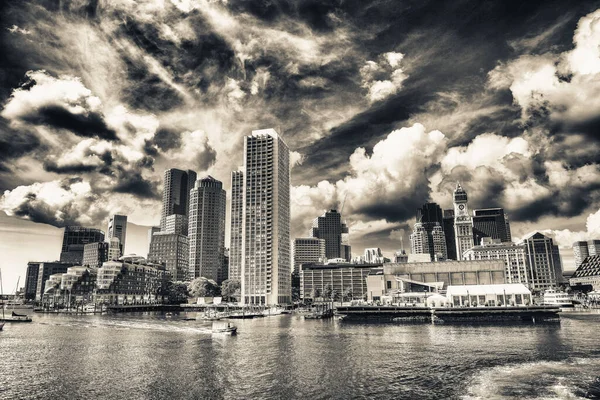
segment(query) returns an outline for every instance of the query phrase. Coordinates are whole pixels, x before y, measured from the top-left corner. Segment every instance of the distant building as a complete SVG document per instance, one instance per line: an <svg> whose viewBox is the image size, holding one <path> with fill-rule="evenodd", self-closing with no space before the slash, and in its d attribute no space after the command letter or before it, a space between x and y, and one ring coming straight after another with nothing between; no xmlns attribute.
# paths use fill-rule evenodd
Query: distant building
<svg viewBox="0 0 600 400"><path fill-rule="evenodd" d="M590 256L595 255L600 255L600 240L596 239L592 240L589 240L588 243L588 252Z"/></svg>
<svg viewBox="0 0 600 400"><path fill-rule="evenodd" d="M294 266L293 271L296 275L300 273L300 266L304 264L311 264L324 263L326 259L325 252L325 240L311 237L307 238L297 238L294 240L293 253Z"/></svg>
<svg viewBox="0 0 600 400"><path fill-rule="evenodd" d="M147 241L148 245L148 249L149 251L151 240L152 242L152 237L154 233L160 232L160 227L152 227L148 229L148 237Z"/></svg>
<svg viewBox="0 0 600 400"><path fill-rule="evenodd" d="M290 204L290 151L282 138L274 129L254 130L244 141L244 171L242 257L241 290L243 304L291 304L291 273Z"/></svg>
<svg viewBox="0 0 600 400"><path fill-rule="evenodd" d="M94 298L95 304L151 304L162 303L164 299L166 287L166 279L164 266L151 263L146 261L143 257L131 256L126 256L120 261L107 261L98 271L96 282L96 292Z"/></svg>
<svg viewBox="0 0 600 400"><path fill-rule="evenodd" d="M165 228L161 232L186 235L186 231L188 230L188 216L179 214L173 214L166 217L165 221Z"/></svg>
<svg viewBox="0 0 600 400"><path fill-rule="evenodd" d="M126 233L127 229L127 216L115 214L109 219L107 235L107 241L114 237L118 238L120 242L120 248L121 254L125 254Z"/></svg>
<svg viewBox="0 0 600 400"><path fill-rule="evenodd" d="M589 285L593 291L600 291L600 255L590 255L584 260L573 274L569 280L570 286L575 288L581 285Z"/></svg>
<svg viewBox="0 0 600 400"><path fill-rule="evenodd" d="M229 279L241 281L242 256L243 218L243 209L244 203L243 199L244 187L244 183L243 170L231 172L231 179L230 228L230 244L229 267Z"/></svg>
<svg viewBox="0 0 600 400"><path fill-rule="evenodd" d="M499 240L504 243L510 242L511 238L509 227L507 224L503 208L488 208L486 209L475 209L473 212L473 223L474 243L480 243L483 238L488 237Z"/></svg>
<svg viewBox="0 0 600 400"><path fill-rule="evenodd" d="M67 272L68 268L74 266L74 263L51 262L40 262L38 269L38 278L36 288L36 292L35 301L41 301L45 290L46 282L50 277L52 275L57 275L61 276L62 274Z"/></svg>
<svg viewBox="0 0 600 400"><path fill-rule="evenodd" d="M588 242L586 241L578 241L572 244L574 245L572 246L573 250L575 265L576 268L580 268L579 267L582 263L589 255Z"/></svg>
<svg viewBox="0 0 600 400"><path fill-rule="evenodd" d="M190 190L192 189L197 178L196 172L189 170L185 171L173 168L165 171L164 176L164 187L162 205L161 220L160 225L161 231L166 231L167 217L174 214L181 215L187 217L189 213L189 198ZM187 223L183 229L182 234L187 235Z"/></svg>
<svg viewBox="0 0 600 400"><path fill-rule="evenodd" d="M562 266L558 246L554 244L552 238L537 232L525 236L520 244L525 246L528 262L530 269L529 285L532 290L544 290L549 288L558 286L562 280Z"/></svg>
<svg viewBox="0 0 600 400"><path fill-rule="evenodd" d="M53 307L59 304L71 307L92 301L96 282L96 270L80 266L69 267L66 273L51 275L47 281L42 300L45 306Z"/></svg>
<svg viewBox="0 0 600 400"><path fill-rule="evenodd" d="M456 251L456 247L454 227L454 210L444 210L443 215L443 226L446 243L447 259L453 260L457 259Z"/></svg>
<svg viewBox="0 0 600 400"><path fill-rule="evenodd" d="M148 262L158 264L163 264L166 268L166 272L174 281L184 281L188 279L189 249L188 237L184 235L173 233L160 232L154 234L150 246L150 251L148 255Z"/></svg>
<svg viewBox="0 0 600 400"><path fill-rule="evenodd" d="M104 232L98 229L75 226L68 226L64 228L63 239L60 257L60 261L64 263L69 263L81 265L83 261L83 253L85 244L97 242L103 242L105 238Z"/></svg>
<svg viewBox="0 0 600 400"><path fill-rule="evenodd" d="M402 249L394 253L393 262L396 263L404 263L408 262L408 257L409 257L404 249Z"/></svg>
<svg viewBox="0 0 600 400"><path fill-rule="evenodd" d="M384 257L380 248L367 248L364 252L364 263L369 264L381 264L385 261Z"/></svg>
<svg viewBox="0 0 600 400"><path fill-rule="evenodd" d="M447 258L446 241L441 225L437 222L433 223L424 223L418 222L414 225L413 232L410 236L412 254L428 254L431 260L444 260Z"/></svg>
<svg viewBox="0 0 600 400"><path fill-rule="evenodd" d="M219 273L217 281L218 282L222 283L224 281L229 279L229 257L230 257L228 248L224 248L224 253L223 262L221 268L219 269Z"/></svg>
<svg viewBox="0 0 600 400"><path fill-rule="evenodd" d="M346 224L342 220L341 214L336 210L325 211L324 214L314 219L312 227L310 231L310 236L316 238L325 239L325 255L327 259L344 258L349 262L351 259L351 250L350 246L347 242L346 236L349 232Z"/></svg>
<svg viewBox="0 0 600 400"><path fill-rule="evenodd" d="M453 195L454 201L454 233L456 245L456 254L457 260L463 259L463 253L467 250L473 247L474 243L473 236L473 223L472 218L469 214L467 202L468 202L467 192L458 183Z"/></svg>
<svg viewBox="0 0 600 400"><path fill-rule="evenodd" d="M481 245L474 246L473 248L466 251L463 256L465 260L491 260L495 259L504 261L506 271L506 283L521 283L528 285L530 276L531 276L525 245L518 245L511 243L503 243L498 239L485 238L481 241Z"/></svg>
<svg viewBox="0 0 600 400"><path fill-rule="evenodd" d="M41 262L34 262L32 261L27 264L26 278L25 285L25 300L35 300L36 296L37 287L39 270Z"/></svg>
<svg viewBox="0 0 600 400"><path fill-rule="evenodd" d="M189 271L188 276L189 280L201 277L211 279L220 284L222 281L225 251L225 230L226 194L221 182L209 176L195 182L195 186L190 192L189 225Z"/></svg>
<svg viewBox="0 0 600 400"><path fill-rule="evenodd" d="M101 266L105 262L109 260L108 255L109 243L103 242L98 242L94 243L89 243L84 246L83 260L82 265L88 267L93 268L97 268Z"/></svg>
<svg viewBox="0 0 600 400"><path fill-rule="evenodd" d="M314 301L317 298L323 297L326 287L330 286L333 290L337 301L344 300L348 301L354 299L364 299L367 289L366 282L366 278L374 268L381 268L381 264L345 264L303 264L300 271L300 295L301 299L306 300L310 299Z"/></svg>
<svg viewBox="0 0 600 400"><path fill-rule="evenodd" d="M120 244L119 238L118 237L114 237L112 238L111 238L108 244L108 256L106 261L110 261L117 260L123 255L121 251L122 247Z"/></svg>

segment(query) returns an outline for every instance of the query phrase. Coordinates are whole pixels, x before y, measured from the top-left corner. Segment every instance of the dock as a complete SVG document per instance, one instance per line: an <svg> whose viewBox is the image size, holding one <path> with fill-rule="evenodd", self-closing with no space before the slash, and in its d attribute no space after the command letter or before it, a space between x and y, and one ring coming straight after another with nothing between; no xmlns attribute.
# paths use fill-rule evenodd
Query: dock
<svg viewBox="0 0 600 400"><path fill-rule="evenodd" d="M519 322L558 322L560 309L556 306L501 307L453 307L435 308L412 306L414 307L386 306L348 306L346 307L337 307L336 313L343 317L343 321L376 321L385 322L418 321L438 323L453 322Z"/></svg>

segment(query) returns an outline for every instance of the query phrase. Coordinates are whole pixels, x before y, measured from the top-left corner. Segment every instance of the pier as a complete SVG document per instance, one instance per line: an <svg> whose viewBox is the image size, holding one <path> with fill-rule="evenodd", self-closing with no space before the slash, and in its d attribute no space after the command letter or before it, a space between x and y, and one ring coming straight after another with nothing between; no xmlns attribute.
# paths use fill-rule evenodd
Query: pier
<svg viewBox="0 0 600 400"><path fill-rule="evenodd" d="M440 308L418 307L380 306L348 306L336 308L337 314L343 316L344 320L368 321L368 320L393 322L404 321L422 321L443 323L444 322L485 322L518 321L536 322L551 321L558 321L560 309L555 306L504 307L448 307Z"/></svg>

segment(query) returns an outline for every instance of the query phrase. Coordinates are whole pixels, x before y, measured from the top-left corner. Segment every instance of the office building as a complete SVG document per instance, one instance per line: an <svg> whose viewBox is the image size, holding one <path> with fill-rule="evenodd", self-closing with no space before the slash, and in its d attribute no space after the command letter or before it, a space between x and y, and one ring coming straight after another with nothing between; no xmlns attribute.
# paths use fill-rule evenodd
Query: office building
<svg viewBox="0 0 600 400"><path fill-rule="evenodd" d="M473 236L473 223L472 218L469 214L468 205L468 198L466 192L458 182L454 195L454 234L456 246L456 256L457 260L462 260L463 253L467 250L473 247L474 243Z"/></svg>
<svg viewBox="0 0 600 400"><path fill-rule="evenodd" d="M120 248L121 254L125 254L126 233L127 229L127 216L115 214L109 219L107 235L107 241L114 237L118 237L120 244Z"/></svg>
<svg viewBox="0 0 600 400"><path fill-rule="evenodd" d="M84 246L84 250L83 257L82 266L93 268L98 268L105 262L109 260L109 243L103 242L98 242L94 243L89 243Z"/></svg>
<svg viewBox="0 0 600 400"><path fill-rule="evenodd" d="M569 280L570 286L577 290L577 286L589 286L586 291L600 291L600 254L596 255L591 255L585 258L585 259L579 266Z"/></svg>
<svg viewBox="0 0 600 400"><path fill-rule="evenodd" d="M600 240L596 239L592 240L590 240L586 243L588 243L588 252L590 256L599 255L600 255Z"/></svg>
<svg viewBox="0 0 600 400"><path fill-rule="evenodd" d="M446 244L447 255L447 259L453 260L457 260L456 253L456 246L454 232L454 210L450 209L443 211L443 227Z"/></svg>
<svg viewBox="0 0 600 400"><path fill-rule="evenodd" d="M574 245L572 246L575 264L575 267L578 268L582 263L589 255L588 242L586 241L578 241L572 244Z"/></svg>
<svg viewBox="0 0 600 400"><path fill-rule="evenodd" d="M161 231L166 231L167 217L175 214L185 216L186 224L184 225L182 234L187 236L187 219L189 208L189 197L190 191L194 186L196 179L196 172L189 170L185 171L177 169L167 169L164 174L164 186L161 218L160 225Z"/></svg>
<svg viewBox="0 0 600 400"><path fill-rule="evenodd" d="M181 234L185 235L185 233L188 228L188 216L184 215L177 214L173 214L166 217L165 228L161 231L167 233L172 233Z"/></svg>
<svg viewBox="0 0 600 400"><path fill-rule="evenodd" d="M506 283L520 283L528 285L531 274L529 268L525 246L521 245L517 245L509 242L502 243L499 239L484 238L481 243L466 251L463 256L465 260L502 260L505 265Z"/></svg>
<svg viewBox="0 0 600 400"><path fill-rule="evenodd" d="M66 273L68 268L74 266L74 263L51 262L40 262L38 269L38 277L36 286L36 290L35 301L41 301L45 290L46 282L50 277L52 275L60 274Z"/></svg>
<svg viewBox="0 0 600 400"><path fill-rule="evenodd" d="M308 237L310 238L297 238L294 240L293 255L294 268L293 270L294 274L299 274L301 265L306 264L311 264L324 263L326 259L325 252L325 240L316 238Z"/></svg>
<svg viewBox="0 0 600 400"><path fill-rule="evenodd" d="M386 261L384 257L380 248L367 248L364 252L364 263L369 264L380 264Z"/></svg>
<svg viewBox="0 0 600 400"><path fill-rule="evenodd" d="M184 281L188 280L189 261L189 246L188 237L181 234L162 232L158 232L153 235L148 256L148 262L157 264L161 264L165 266L167 275L173 280L178 281Z"/></svg>
<svg viewBox="0 0 600 400"><path fill-rule="evenodd" d="M223 262L221 267L219 270L219 274L217 278L217 282L223 283L222 282L229 279L229 259L230 255L229 254L230 252L228 248L225 248L224 253Z"/></svg>
<svg viewBox="0 0 600 400"><path fill-rule="evenodd" d="M497 239L504 243L509 242L511 237L505 216L503 208L488 208L486 209L474 209L472 218L473 222L474 243L480 243L484 237L489 237L493 239Z"/></svg>
<svg viewBox="0 0 600 400"><path fill-rule="evenodd" d="M189 267L188 280L203 277L214 280L220 285L222 281L225 251L225 230L226 194L221 182L210 176L196 181L195 186L190 193L189 222Z"/></svg>
<svg viewBox="0 0 600 400"><path fill-rule="evenodd" d="M438 223L424 223L418 222L414 225L413 232L410 236L412 254L428 254L431 261L441 261L447 259L446 242L444 232L440 224Z"/></svg>
<svg viewBox="0 0 600 400"><path fill-rule="evenodd" d="M329 264L325 265L321 264L312 264L303 264L300 270L300 298L304 300L315 300L324 297L327 286L332 288L334 300L339 301L363 300L367 293L366 278L373 269L380 269L383 264Z"/></svg>
<svg viewBox="0 0 600 400"><path fill-rule="evenodd" d="M241 281L242 255L243 220L244 196L243 198L244 188L244 181L243 170L231 172L231 198L230 209L231 215L230 228L230 243L229 266L229 279L239 281Z"/></svg>
<svg viewBox="0 0 600 400"><path fill-rule="evenodd" d="M534 232L524 237L520 244L525 246L528 264L530 268L529 287L533 290L541 291L549 288L558 286L562 280L562 266L558 246L554 244L553 239L538 232Z"/></svg>
<svg viewBox="0 0 600 400"><path fill-rule="evenodd" d="M400 251L395 252L392 262L397 263L404 263L408 262L408 259L409 257L404 249L398 250Z"/></svg>
<svg viewBox="0 0 600 400"><path fill-rule="evenodd" d="M152 237L154 233L160 232L160 227L150 227L148 230L148 237L147 241L148 245L148 249L149 249L151 241L152 241Z"/></svg>
<svg viewBox="0 0 600 400"><path fill-rule="evenodd" d="M98 229L92 228L88 228L77 226L68 226L64 228L63 239L60 257L60 261L64 263L69 263L81 265L83 261L84 244L102 242L106 239L105 238L104 232Z"/></svg>
<svg viewBox="0 0 600 400"><path fill-rule="evenodd" d="M27 267L26 273L25 290L24 297L25 295L25 300L35 300L38 280L39 269L41 262L28 262Z"/></svg>
<svg viewBox="0 0 600 400"><path fill-rule="evenodd" d="M341 214L336 210L325 211L324 214L314 219L312 227L309 236L325 240L325 250L327 259L332 259L343 258L350 262L351 258L351 250L350 246L347 242L348 226L342 221Z"/></svg>
<svg viewBox="0 0 600 400"><path fill-rule="evenodd" d="M108 244L108 257L106 261L110 261L117 260L123 255L121 252L121 247L120 242L118 237L115 237L111 238Z"/></svg>
<svg viewBox="0 0 600 400"><path fill-rule="evenodd" d="M291 302L291 262L290 219L290 178L289 149L281 137L272 129L253 131L251 135L244 138L244 161L243 220L241 290L243 304L287 304Z"/></svg>

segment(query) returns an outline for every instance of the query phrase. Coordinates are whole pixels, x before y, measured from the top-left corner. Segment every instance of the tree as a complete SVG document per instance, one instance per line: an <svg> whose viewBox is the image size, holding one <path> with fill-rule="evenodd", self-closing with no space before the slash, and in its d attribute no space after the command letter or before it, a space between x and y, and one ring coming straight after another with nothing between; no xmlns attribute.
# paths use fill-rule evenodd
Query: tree
<svg viewBox="0 0 600 400"><path fill-rule="evenodd" d="M191 296L196 298L201 297L214 297L220 295L220 289L216 282L212 280L208 279L204 277L200 277L195 279L189 283L189 292Z"/></svg>
<svg viewBox="0 0 600 400"><path fill-rule="evenodd" d="M329 300L332 300L334 292L332 287L331 284L327 284L324 289L323 297Z"/></svg>
<svg viewBox="0 0 600 400"><path fill-rule="evenodd" d="M343 296L343 300L345 301L349 301L353 300L353 294L352 289L351 287L347 287L344 291Z"/></svg>
<svg viewBox="0 0 600 400"><path fill-rule="evenodd" d="M166 289L167 295L167 300L169 304L179 304L187 302L187 298L189 297L189 290L187 284L183 282L175 281L177 282L169 281L168 280Z"/></svg>
<svg viewBox="0 0 600 400"><path fill-rule="evenodd" d="M317 298L321 297L321 290L318 288L313 288L313 290L311 292L311 297L314 303L315 300L316 301Z"/></svg>
<svg viewBox="0 0 600 400"><path fill-rule="evenodd" d="M241 295L241 283L236 280L229 279L222 282L221 287L221 293L225 301L235 300L239 299Z"/></svg>

